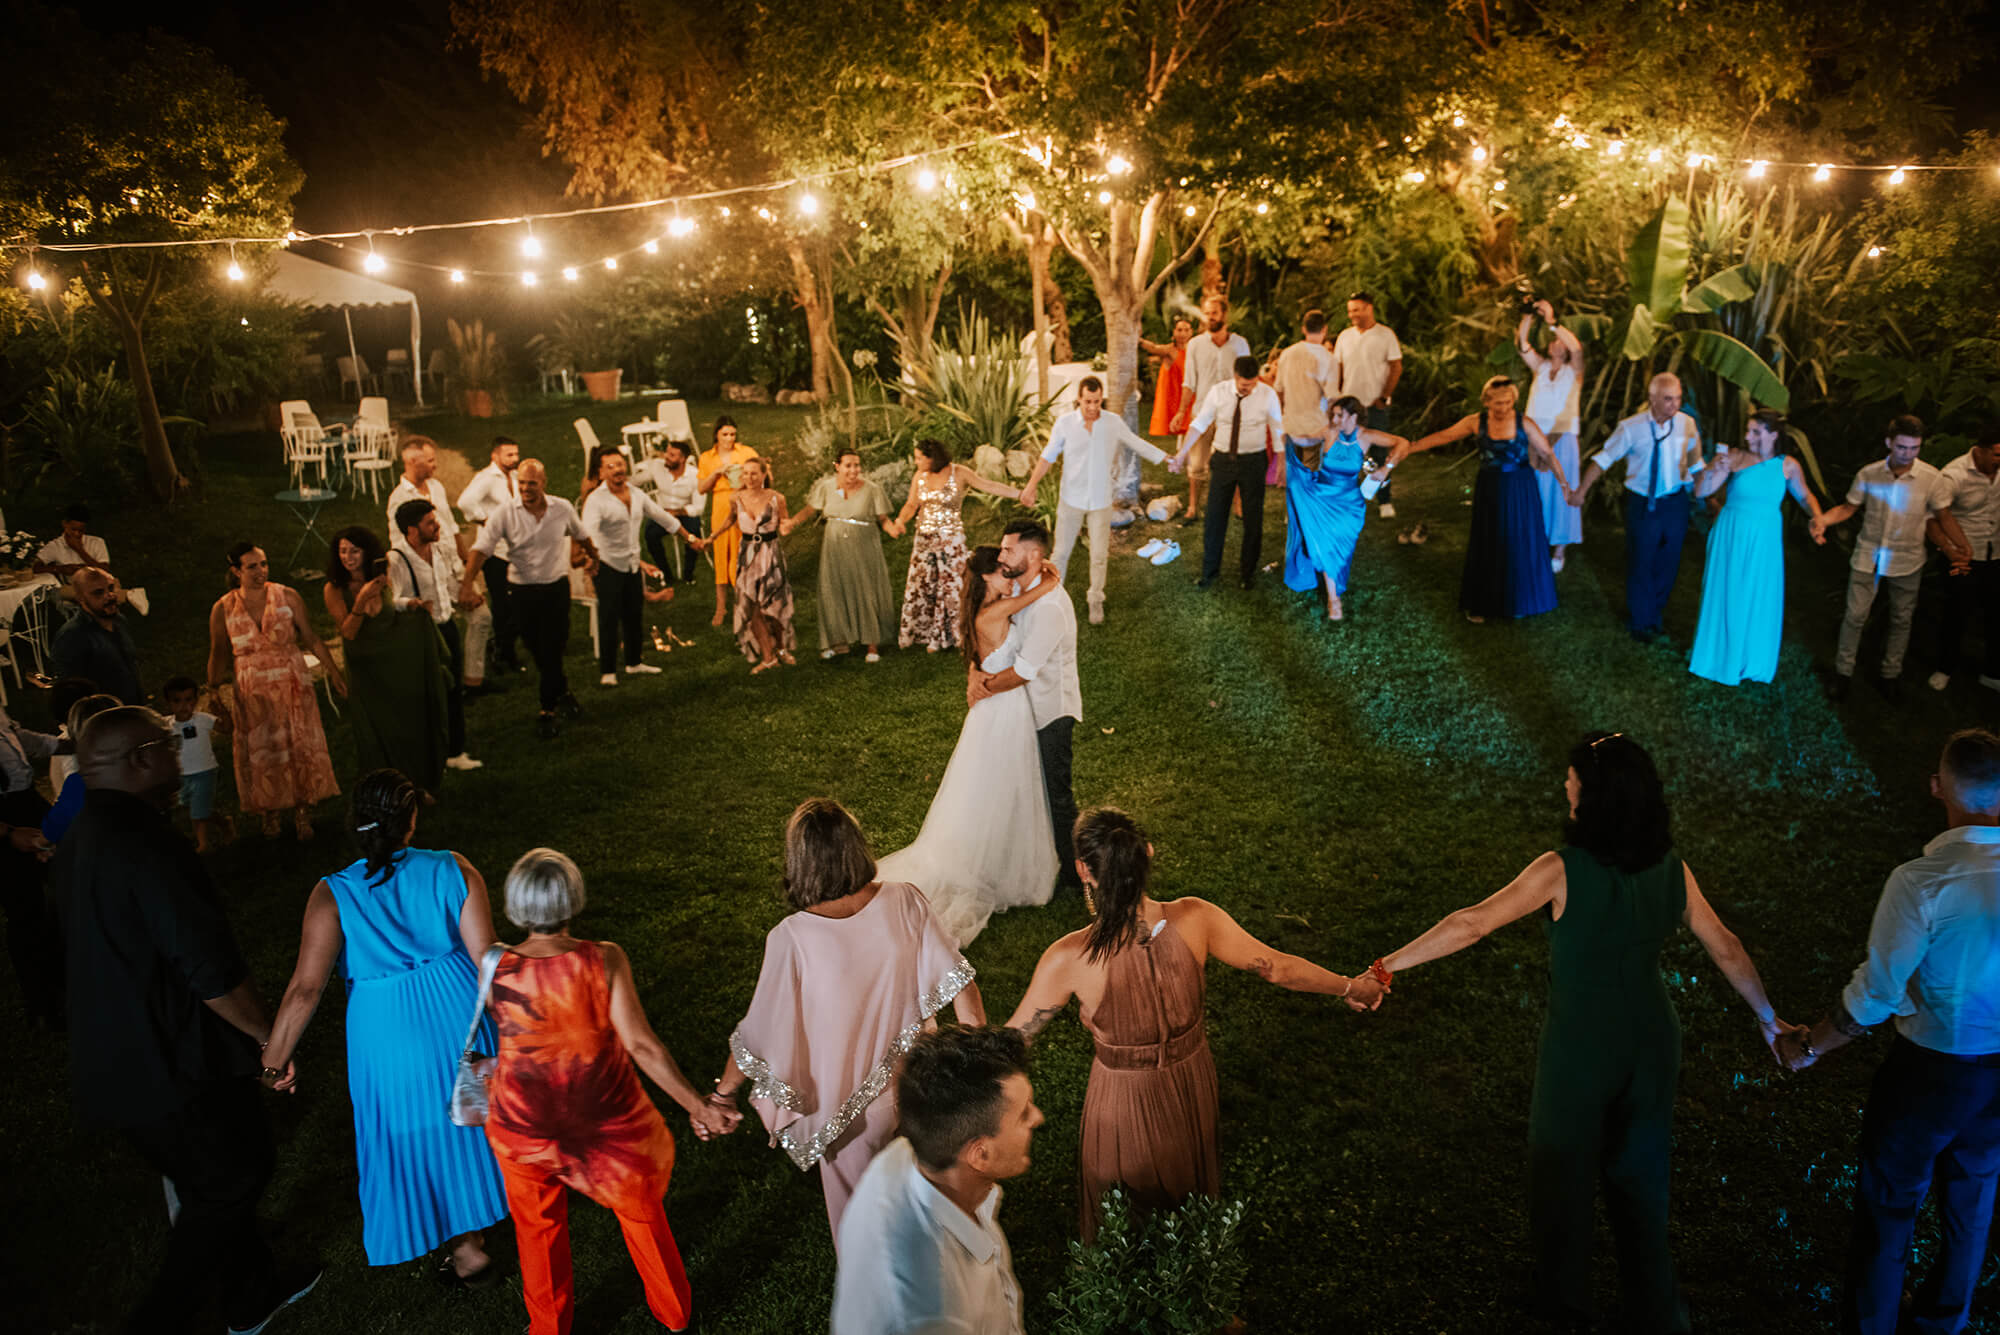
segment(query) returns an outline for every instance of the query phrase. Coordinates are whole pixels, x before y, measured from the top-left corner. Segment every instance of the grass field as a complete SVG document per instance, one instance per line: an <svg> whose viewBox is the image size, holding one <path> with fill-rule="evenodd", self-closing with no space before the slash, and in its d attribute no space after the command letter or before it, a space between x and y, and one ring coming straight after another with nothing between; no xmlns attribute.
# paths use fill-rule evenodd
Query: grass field
<svg viewBox="0 0 2000 1335"><path fill-rule="evenodd" d="M1600 513L1559 581L1562 609L1524 624L1467 625L1455 611L1469 473L1426 455L1398 476L1399 522L1430 521L1429 545L1397 546L1393 525L1370 518L1343 626L1266 574L1256 591L1192 589L1199 538L1179 562L1157 570L1131 557L1149 525L1114 540L1108 624L1082 628L1077 798L1129 808L1155 835L1158 893L1209 896L1271 943L1349 972L1498 885L1560 837L1564 751L1584 728L1624 729L1655 752L1674 801L1679 848L1755 957L1783 1017L1809 1021L1824 1009L1858 958L1882 877L1937 830L1924 782L1947 730L2000 715L2000 699L1968 685L1940 697L1921 689L1928 618L1920 620L1908 702L1893 709L1864 686L1839 710L1817 688L1840 616L1845 553L1791 542L1787 646L1777 682L1730 691L1686 674L1702 557L1693 540L1667 623L1678 647L1635 645L1622 630L1622 534ZM471 746L487 768L451 777L417 841L461 850L496 884L524 848L547 843L578 858L592 901L577 930L627 947L654 1025L699 1085L716 1074L757 975L762 936L779 917L780 826L800 798L827 793L850 805L885 853L914 837L963 718L958 661L914 652L820 664L814 608L815 536L786 543L799 596L800 667L758 677L709 622L713 593L703 584L648 614L695 644L660 658L665 676L598 690L579 612L569 666L588 714L551 745L533 739L531 678L472 706ZM1210 1033L1222 1079L1225 1188L1250 1200L1247 1320L1258 1331L1504 1332L1524 1325L1509 1301L1525 1278L1525 1126L1544 982L1541 933L1524 922L1465 954L1409 974L1374 1017L1211 968ZM1687 1035L1676 1144L1674 1230L1682 1276L1705 1331L1808 1332L1831 1328L1860 1105L1884 1041L1859 1046L1800 1078L1777 1073L1734 995L1686 934L1665 960ZM6 1024L7 1232L15 1329L109 1330L151 1273L165 1228L159 1185L113 1135L78 1126L68 1108L62 1043L26 1030L10 988ZM327 1280L274 1333L517 1331L524 1319L516 1280L478 1297L445 1295L410 1266L375 1274L362 1258L337 986L300 1049L301 1094L271 1101L281 1164L265 1210L286 1242L325 1257ZM698 1330L740 1334L824 1330L834 1271L818 1187L751 1131L701 1145L670 1106L681 1151L669 1208L694 1284ZM210 441L202 499L168 514L136 507L98 519L126 581L150 587L154 613L137 627L148 683L202 668L204 611L221 590L225 546L249 535L283 557L299 530L269 496L285 482L274 435ZM1003 1210L1034 1329L1044 1329L1075 1224L1075 1153L1089 1045L1072 1011L1036 1045L1033 1078L1049 1122ZM352 856L328 804L312 845L247 837L212 863L265 997L274 1002L289 974L306 891ZM654 1330L611 1217L581 1200L572 1207L581 1332ZM991 1011L1007 1016L1045 944L1083 921L1079 902L999 916L970 952ZM483 464L486 436L504 428L551 462L554 491L576 494L575 405L551 402L490 425L441 416L423 426ZM796 411L751 408L735 414L796 503L812 479L787 464ZM381 514L342 500L322 516L321 531ZM607 440L636 411L629 403L589 412ZM1283 505L1273 496L1265 559L1282 559ZM344 726L330 719L337 767L349 783L354 762ZM9 504L14 525L52 533L49 514ZM968 508L976 536L998 533L1000 513ZM1990 1275L1980 1331L2000 1330ZM31 691L16 712L38 722L43 708ZM890 552L899 585L907 539Z"/></svg>

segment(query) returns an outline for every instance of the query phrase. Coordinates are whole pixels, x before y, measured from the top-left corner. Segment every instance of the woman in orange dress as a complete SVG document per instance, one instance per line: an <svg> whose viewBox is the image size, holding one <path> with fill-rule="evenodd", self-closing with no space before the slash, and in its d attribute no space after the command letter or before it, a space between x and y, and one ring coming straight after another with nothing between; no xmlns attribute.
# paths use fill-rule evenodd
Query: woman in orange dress
<svg viewBox="0 0 2000 1335"><path fill-rule="evenodd" d="M729 611L728 597L736 579L741 533L723 524L731 496L741 480L741 465L745 460L760 457L753 447L740 443L738 427L730 416L722 415L714 423L711 448L701 452L697 461L698 492L713 496L708 551L714 567L717 590L716 610L711 625L722 626Z"/></svg>
<svg viewBox="0 0 2000 1335"><path fill-rule="evenodd" d="M502 955L493 976L490 1006L498 1034L498 1056L489 1086L486 1134L499 1165L516 1234L531 1335L569 1335L574 1301L565 1191L573 1188L616 1214L654 1316L669 1329L684 1330L690 1320L691 1298L687 1277L663 1207L675 1156L673 1136L636 1077L635 1064L687 1111L698 1137L726 1133L741 1120L697 1095L645 1018L626 955L615 943L578 940L567 929L585 902L583 879L573 860L554 850L538 847L521 856L505 883L505 913L529 935Z"/></svg>
<svg viewBox="0 0 2000 1335"><path fill-rule="evenodd" d="M340 668L314 630L297 591L271 582L267 555L253 543L242 542L229 549L232 589L211 607L207 684L211 697L219 700L218 687L233 671L234 701L229 707L240 809L261 813L265 836L276 835L281 811L292 809L299 840L312 838L311 807L339 793L311 679L300 646L313 653L324 666L334 690L344 697L347 688Z"/></svg>
<svg viewBox="0 0 2000 1335"><path fill-rule="evenodd" d="M1191 895L1160 903L1147 894L1153 848L1137 822L1120 810L1102 807L1082 813L1074 829L1077 869L1094 923L1058 940L1045 952L1009 1025L1033 1037L1075 997L1096 1046L1083 1109L1080 1142L1080 1228L1085 1243L1095 1239L1105 1190L1120 1185L1138 1209L1172 1208L1194 1193L1214 1196L1220 1191L1217 1076L1205 1034L1203 966L1211 956L1290 990L1354 997L1355 1009L1376 999L1371 980L1346 978L1257 941L1221 908Z"/></svg>
<svg viewBox="0 0 2000 1335"><path fill-rule="evenodd" d="M1149 435L1160 436L1172 434L1170 423L1179 406L1183 391L1186 348L1192 336L1194 326L1184 316L1173 321L1171 343L1158 344L1142 339L1138 343L1143 353L1160 359L1156 393L1148 429Z"/></svg>

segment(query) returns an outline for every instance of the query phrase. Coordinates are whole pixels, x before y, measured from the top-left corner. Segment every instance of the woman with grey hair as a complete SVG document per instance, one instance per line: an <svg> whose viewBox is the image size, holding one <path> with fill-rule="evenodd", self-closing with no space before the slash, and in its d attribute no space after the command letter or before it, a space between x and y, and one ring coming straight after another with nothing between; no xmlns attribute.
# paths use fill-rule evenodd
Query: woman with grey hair
<svg viewBox="0 0 2000 1335"><path fill-rule="evenodd" d="M794 911L769 932L759 980L747 1013L730 1038L731 1057L710 1098L711 1105L733 1116L738 1092L749 1085L751 1100L777 1145L801 1171L818 1166L836 1247L844 1207L873 1156L896 1136L896 1100L886 1096L902 1056L947 1004L967 1026L986 1023L972 968L915 885L879 880L865 837L852 815L833 799L813 797L794 810L785 834L785 891Z"/></svg>
<svg viewBox="0 0 2000 1335"><path fill-rule="evenodd" d="M654 1316L670 1329L685 1329L690 1318L690 1286L663 1207L676 1152L672 1134L638 1081L635 1065L687 1111L698 1137L726 1133L740 1121L699 1097L642 1011L628 958L616 943L577 939L568 928L586 902L583 878L575 863L559 851L536 847L517 860L505 881L504 912L528 937L502 954L494 974L490 1007L498 1032L497 1060L488 1089L486 1135L498 1161L515 1227L531 1335L557 1335L570 1329L574 1306L565 1190L573 1188L616 1214Z"/></svg>

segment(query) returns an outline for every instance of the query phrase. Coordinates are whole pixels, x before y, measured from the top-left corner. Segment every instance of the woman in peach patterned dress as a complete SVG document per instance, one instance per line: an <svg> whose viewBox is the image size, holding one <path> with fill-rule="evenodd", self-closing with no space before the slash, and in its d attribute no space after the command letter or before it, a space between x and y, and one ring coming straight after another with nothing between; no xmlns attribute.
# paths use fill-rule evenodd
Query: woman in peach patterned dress
<svg viewBox="0 0 2000 1335"><path fill-rule="evenodd" d="M235 587L214 604L210 616L209 691L214 693L232 665L235 688L232 707L235 770L241 809L262 813L263 833L275 836L281 811L293 809L296 835L303 841L312 838L311 806L339 793L310 676L300 646L310 650L325 666L334 690L344 697L347 689L339 667L312 627L305 607L296 590L270 582L268 559L262 549L246 541L230 548L229 560Z"/></svg>

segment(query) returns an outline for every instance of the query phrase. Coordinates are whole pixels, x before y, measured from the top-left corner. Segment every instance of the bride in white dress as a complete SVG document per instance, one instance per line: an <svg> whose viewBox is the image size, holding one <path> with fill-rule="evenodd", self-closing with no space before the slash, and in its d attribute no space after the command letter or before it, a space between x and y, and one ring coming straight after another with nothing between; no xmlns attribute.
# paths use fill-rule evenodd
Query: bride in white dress
<svg viewBox="0 0 2000 1335"><path fill-rule="evenodd" d="M878 861L877 879L913 883L924 893L937 917L964 948L982 931L993 913L1018 906L1047 904L1052 896L1058 865L1031 709L1026 690L1009 690L983 699L969 708L955 750L915 843ZM1059 587L1056 566L1045 562L1040 583L1029 594L1013 594L1013 582L999 572L998 547L977 547L968 561L959 639L969 666L991 674L1012 665L1024 632L1010 620L1022 608Z"/></svg>

